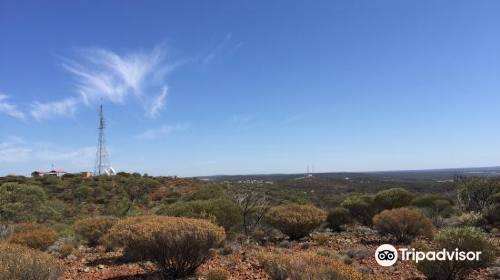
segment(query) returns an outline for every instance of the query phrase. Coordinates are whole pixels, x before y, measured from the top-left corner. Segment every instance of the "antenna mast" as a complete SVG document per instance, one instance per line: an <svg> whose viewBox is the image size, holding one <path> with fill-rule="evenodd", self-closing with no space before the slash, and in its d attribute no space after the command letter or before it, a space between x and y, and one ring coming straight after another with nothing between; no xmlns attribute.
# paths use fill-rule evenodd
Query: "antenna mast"
<svg viewBox="0 0 500 280"><path fill-rule="evenodd" d="M98 128L99 131L98 144L95 163L94 172L94 176L109 175L111 168L109 162L106 143L105 136L105 128L106 124L103 112L102 100L99 108L100 124Z"/></svg>

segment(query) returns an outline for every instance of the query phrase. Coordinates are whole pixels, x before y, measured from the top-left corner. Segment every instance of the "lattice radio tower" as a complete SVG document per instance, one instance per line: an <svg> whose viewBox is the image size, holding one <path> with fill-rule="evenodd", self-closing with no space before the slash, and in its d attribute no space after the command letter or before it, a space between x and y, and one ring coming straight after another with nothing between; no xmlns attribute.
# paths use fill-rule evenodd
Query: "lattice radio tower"
<svg viewBox="0 0 500 280"><path fill-rule="evenodd" d="M105 131L106 123L103 112L102 100L99 108L100 122L99 129L98 144L95 162L94 172L94 176L108 175L112 175L114 172L113 168L110 165L107 151L107 147L105 137Z"/></svg>

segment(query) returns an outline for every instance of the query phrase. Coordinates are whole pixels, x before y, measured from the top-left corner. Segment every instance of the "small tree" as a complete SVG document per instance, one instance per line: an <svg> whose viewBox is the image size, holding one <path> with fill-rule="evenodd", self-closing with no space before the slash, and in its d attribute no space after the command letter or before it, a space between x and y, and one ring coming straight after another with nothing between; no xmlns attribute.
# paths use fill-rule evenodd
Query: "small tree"
<svg viewBox="0 0 500 280"><path fill-rule="evenodd" d="M397 208L390 210L385 210L378 214L373 219L374 227L382 234L387 234L393 237L397 241L401 243L407 243L412 241L415 237L420 236L432 237L433 231L432 222L420 212L407 208Z"/></svg>
<svg viewBox="0 0 500 280"><path fill-rule="evenodd" d="M159 183L155 180L151 178L147 177L142 177L139 175L135 175L130 177L123 177L119 178L119 183L130 201L129 205L123 214L124 215L128 215L131 211L136 202L141 198L150 193L154 189L158 187Z"/></svg>
<svg viewBox="0 0 500 280"><path fill-rule="evenodd" d="M293 240L299 239L308 235L315 229L325 222L326 217L326 213L322 210L314 206L310 205L284 204L270 209L266 215L266 220L269 224L278 229L288 236Z"/></svg>
<svg viewBox="0 0 500 280"><path fill-rule="evenodd" d="M460 205L464 210L485 213L494 205L494 195L500 191L500 180L496 178L472 177L458 177L455 179L457 186L457 199Z"/></svg>
<svg viewBox="0 0 500 280"><path fill-rule="evenodd" d="M262 193L256 190L252 189L248 189L248 190L237 193L234 197L235 202L239 207L241 211L244 231L246 237L249 238L253 235L255 231L262 221L264 216L269 209L269 201L267 197Z"/></svg>

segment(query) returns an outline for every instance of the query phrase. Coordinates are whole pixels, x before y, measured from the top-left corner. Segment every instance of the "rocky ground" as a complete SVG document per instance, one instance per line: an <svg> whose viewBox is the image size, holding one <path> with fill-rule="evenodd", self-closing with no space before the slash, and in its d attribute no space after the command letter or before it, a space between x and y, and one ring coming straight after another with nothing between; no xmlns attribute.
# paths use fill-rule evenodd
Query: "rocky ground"
<svg viewBox="0 0 500 280"><path fill-rule="evenodd" d="M310 251L335 257L340 259L364 273L384 274L391 280L410 280L425 279L422 274L418 272L413 263L408 261L400 262L390 267L382 267L377 264L374 257L375 250L383 241L377 235L363 234L351 232L346 232L331 235L325 244L319 245L312 241L307 241L296 243L283 242L278 245L271 246L251 244L247 245L232 244L230 252L219 251L213 259L200 268L198 274L190 279L204 279L204 273L214 268L223 267L229 271L233 280L272 280L260 267L256 256L260 251L285 250L292 254L299 251ZM63 260L67 270L61 279L84 280L113 280L160 279L147 264L124 263L120 261L120 253L98 253L81 247L76 254L70 255ZM493 276L500 277L500 268L494 266L474 272L470 279L476 280L499 279ZM496 266L500 264L500 258L498 258ZM500 243L497 237L495 242Z"/></svg>

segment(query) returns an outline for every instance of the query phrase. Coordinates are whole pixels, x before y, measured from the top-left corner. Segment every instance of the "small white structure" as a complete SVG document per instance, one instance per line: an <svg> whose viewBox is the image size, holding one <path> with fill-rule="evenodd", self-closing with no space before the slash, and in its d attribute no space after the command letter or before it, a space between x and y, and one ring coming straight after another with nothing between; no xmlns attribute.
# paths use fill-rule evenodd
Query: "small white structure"
<svg viewBox="0 0 500 280"><path fill-rule="evenodd" d="M51 170L51 171L47 173L47 175L52 176L58 176L58 177L62 176L67 173L65 170Z"/></svg>

